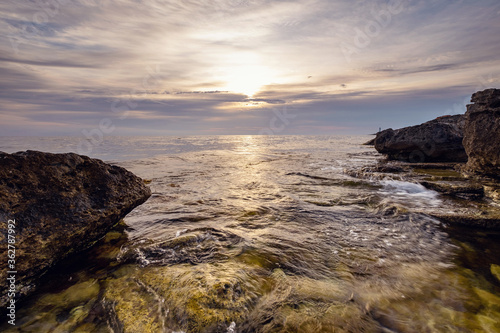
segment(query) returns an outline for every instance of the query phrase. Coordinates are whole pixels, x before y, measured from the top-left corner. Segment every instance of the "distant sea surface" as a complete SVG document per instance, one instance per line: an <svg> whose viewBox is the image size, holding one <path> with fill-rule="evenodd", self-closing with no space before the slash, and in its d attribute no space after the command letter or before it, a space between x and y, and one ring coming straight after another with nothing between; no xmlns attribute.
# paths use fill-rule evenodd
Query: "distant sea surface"
<svg viewBox="0 0 500 333"><path fill-rule="evenodd" d="M124 229L113 232L73 263L67 263L47 277L47 286L25 303L19 313L19 331L83 331L180 332L500 332L500 285L489 269L500 264L498 234L493 232L449 229L426 214L426 209L452 209L438 193L398 176L373 177L361 171L383 159L372 147L361 145L372 137L366 136L197 136L192 137L106 137L96 145L80 138L0 138L0 150L9 153L30 149L51 152L79 152L126 168L147 181L153 193L150 199L126 216Z"/></svg>
<svg viewBox="0 0 500 333"><path fill-rule="evenodd" d="M0 150L9 153L26 150L37 150L46 152L59 153L73 152L108 161L123 161L148 158L164 155L186 153L192 152L221 150L238 152L246 146L258 145L264 151L271 149L276 151L285 150L302 150L306 149L317 150L332 150L331 144L343 142L343 146L336 147L335 151L348 149L354 146L358 148L359 141L370 140L371 136L202 136L180 137L171 136L161 137L130 137L108 136L87 139L83 137L0 137Z"/></svg>

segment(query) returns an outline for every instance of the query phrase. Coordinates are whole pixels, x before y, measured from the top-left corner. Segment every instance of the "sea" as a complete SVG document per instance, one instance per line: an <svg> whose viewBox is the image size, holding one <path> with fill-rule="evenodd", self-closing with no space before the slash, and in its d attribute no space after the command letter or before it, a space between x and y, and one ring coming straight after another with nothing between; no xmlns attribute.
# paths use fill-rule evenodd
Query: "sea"
<svg viewBox="0 0 500 333"><path fill-rule="evenodd" d="M500 272L500 236L498 232L449 226L425 213L430 209L446 212L454 209L442 195L398 174L373 175L368 170L385 159L371 147L363 145L371 136L263 136L107 137L94 141L73 137L1 137L0 150L10 153L29 149L55 153L78 152L84 147L87 155L127 169L143 179L151 189L152 197L124 218L123 222L87 251L62 262L45 276L38 291L20 304L15 327L3 323L0 331L13 332L387 332L500 332L500 282L494 272Z"/></svg>

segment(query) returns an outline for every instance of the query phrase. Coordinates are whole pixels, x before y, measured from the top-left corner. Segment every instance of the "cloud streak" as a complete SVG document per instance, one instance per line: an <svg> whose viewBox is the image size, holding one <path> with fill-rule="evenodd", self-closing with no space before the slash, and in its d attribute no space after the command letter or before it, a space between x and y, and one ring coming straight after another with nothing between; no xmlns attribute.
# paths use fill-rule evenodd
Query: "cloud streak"
<svg viewBox="0 0 500 333"><path fill-rule="evenodd" d="M267 126L273 109L285 106L293 108L299 116L282 134L310 134L369 133L380 127L395 127L408 125L440 115L478 88L498 85L500 44L500 4L495 0L445 2L436 0L339 1L319 0L284 1L256 0L175 1L171 0L52 0L40 2L10 0L0 4L0 29L6 33L0 38L0 100L0 135L80 135L83 129L95 127L105 117L115 119L116 135L134 135L148 132L155 135L184 134L257 134L259 128ZM130 110L124 120L114 111L118 102ZM342 45L356 47L348 60ZM391 6L399 8L388 16Z"/></svg>

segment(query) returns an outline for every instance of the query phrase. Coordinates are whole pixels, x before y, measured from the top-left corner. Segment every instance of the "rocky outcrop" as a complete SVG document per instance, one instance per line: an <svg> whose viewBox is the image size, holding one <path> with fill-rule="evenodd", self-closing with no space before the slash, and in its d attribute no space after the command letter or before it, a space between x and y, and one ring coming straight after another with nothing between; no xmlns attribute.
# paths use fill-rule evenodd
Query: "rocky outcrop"
<svg viewBox="0 0 500 333"><path fill-rule="evenodd" d="M389 159L406 161L415 163L428 162L463 162L467 161L467 156L462 143L465 118L462 114L453 116L443 116L420 125L402 128L397 130L389 129L377 133L375 140L375 149L379 152L387 155Z"/></svg>
<svg viewBox="0 0 500 333"><path fill-rule="evenodd" d="M473 94L471 102L475 104L468 105L467 108L463 143L469 158L466 168L467 171L484 175L495 178L500 178L500 89L489 89Z"/></svg>
<svg viewBox="0 0 500 333"><path fill-rule="evenodd" d="M7 271L18 271L15 275L16 299L33 291L36 286L37 279L56 263L70 254L87 248L104 235L135 207L146 201L152 193L140 178L120 167L107 164L99 160L71 153L65 154L52 154L33 151L26 151L13 154L0 153L0 255L2 259L0 266L0 280L5 282ZM7 301L7 288L2 288L0 299L0 306L3 307ZM6 263L7 254L12 255L14 262ZM14 251L6 252L8 241Z"/></svg>
<svg viewBox="0 0 500 333"><path fill-rule="evenodd" d="M456 197L461 198L468 200L475 200L483 198L485 194L484 188L481 184L477 183L473 183L465 181L423 181L419 183L429 189L433 190L442 194Z"/></svg>

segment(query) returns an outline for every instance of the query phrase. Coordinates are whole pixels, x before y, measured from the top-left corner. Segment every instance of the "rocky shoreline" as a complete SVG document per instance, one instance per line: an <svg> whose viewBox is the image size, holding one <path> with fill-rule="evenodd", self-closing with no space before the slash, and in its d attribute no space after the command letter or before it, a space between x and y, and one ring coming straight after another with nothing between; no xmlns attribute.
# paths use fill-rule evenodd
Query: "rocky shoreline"
<svg viewBox="0 0 500 333"><path fill-rule="evenodd" d="M28 151L11 154L0 153L0 220L2 232L0 238L2 258L12 257L10 262L2 261L0 273L0 279L6 282L7 272L17 272L12 275L14 279L16 301L32 293L36 289L39 279L52 267L62 260L91 246L104 235L134 208L143 203L151 196L151 192L141 179L123 168L107 164L99 160L71 153L63 154L53 154L34 151ZM0 307L4 308L12 296L5 287L0 293Z"/></svg>
<svg viewBox="0 0 500 333"><path fill-rule="evenodd" d="M131 331L139 331L150 323L141 323L138 318L149 318L150 312L145 300L160 302L159 318L167 317L168 309L161 306L172 290L182 294L192 293L192 306L178 308L177 318L190 318L189 324L193 331L199 331L207 325L200 318L207 318L199 306L208 299L218 309L229 309L227 313L242 321L238 312L256 302L251 293L246 296L241 291L259 287L242 284L229 275L209 288L194 291L190 283L178 284L179 277L192 273L192 265L210 269L210 265L225 258L221 249L237 247L244 241L237 234L206 227L183 231L174 238L157 244L142 243L136 246L122 247L126 241L123 232L110 231L124 216L151 196L151 192L141 179L125 169L107 164L102 161L74 154L53 154L31 151L12 154L0 153L0 219L2 230L0 243L8 245L8 221L15 221L14 231L15 237L16 301L32 293L58 269L51 269L58 264L63 265L68 259L79 260L99 239L102 248L113 248L105 256L123 266L120 271L107 281L107 288L100 287L95 279L82 280L62 291L56 300L71 310L74 320L98 321L97 317L106 317L108 326L120 332L127 326ZM466 115L444 117L419 125L397 130L391 129L378 133L373 143L378 151L389 157L376 165L346 173L354 177L372 179L389 179L417 183L441 194L445 209L432 207L418 208L411 212L432 217L447 225L500 230L500 188L498 172L500 90L488 90L474 94ZM405 207L392 204L373 208L383 218L408 212ZM229 270L250 272L257 277L264 267L252 267L253 257L243 264L236 262ZM3 309L11 298L4 289L0 297L0 305ZM290 172L287 176L302 176L327 181L331 179ZM4 261L0 277L5 281L9 268ZM143 268L130 273L127 266L130 262ZM103 281L109 278L106 272L94 273ZM7 245L0 252L7 258ZM218 328L229 331L229 323ZM224 323L214 315L210 320ZM498 272L498 266L491 266L493 272ZM213 247L212 240L216 240L217 247ZM279 275L273 283L283 279ZM75 324L68 320L68 327ZM234 306L234 298L240 302ZM75 305L85 303L85 307Z"/></svg>
<svg viewBox="0 0 500 333"><path fill-rule="evenodd" d="M418 183L447 197L453 202L455 209L447 213L427 211L428 215L435 217L447 224L494 229L500 229L500 147L500 89L489 89L472 95L471 104L467 106L467 111L465 115L446 116L418 125L395 130L389 129L377 133L374 140L365 144L373 144L377 151L387 156L387 160L381 162L379 166L363 171L375 174L380 173L388 175L404 175L405 179Z"/></svg>
<svg viewBox="0 0 500 333"><path fill-rule="evenodd" d="M467 162L467 155L465 149L462 143L465 124L465 117L462 115L440 117L420 125L398 129L399 130L387 129L381 132L377 133L374 143L375 149L379 152L387 155L389 159L407 161L415 163L432 162Z"/></svg>
<svg viewBox="0 0 500 333"><path fill-rule="evenodd" d="M462 170L470 175L484 176L495 179L500 179L500 89L489 89L474 93L470 101L474 104L467 105L467 112L463 115L443 116L419 125L394 130L390 128L377 133L374 139L365 144L373 145L378 152L387 156L389 160L396 160L414 163L445 162L462 162L467 163Z"/></svg>

